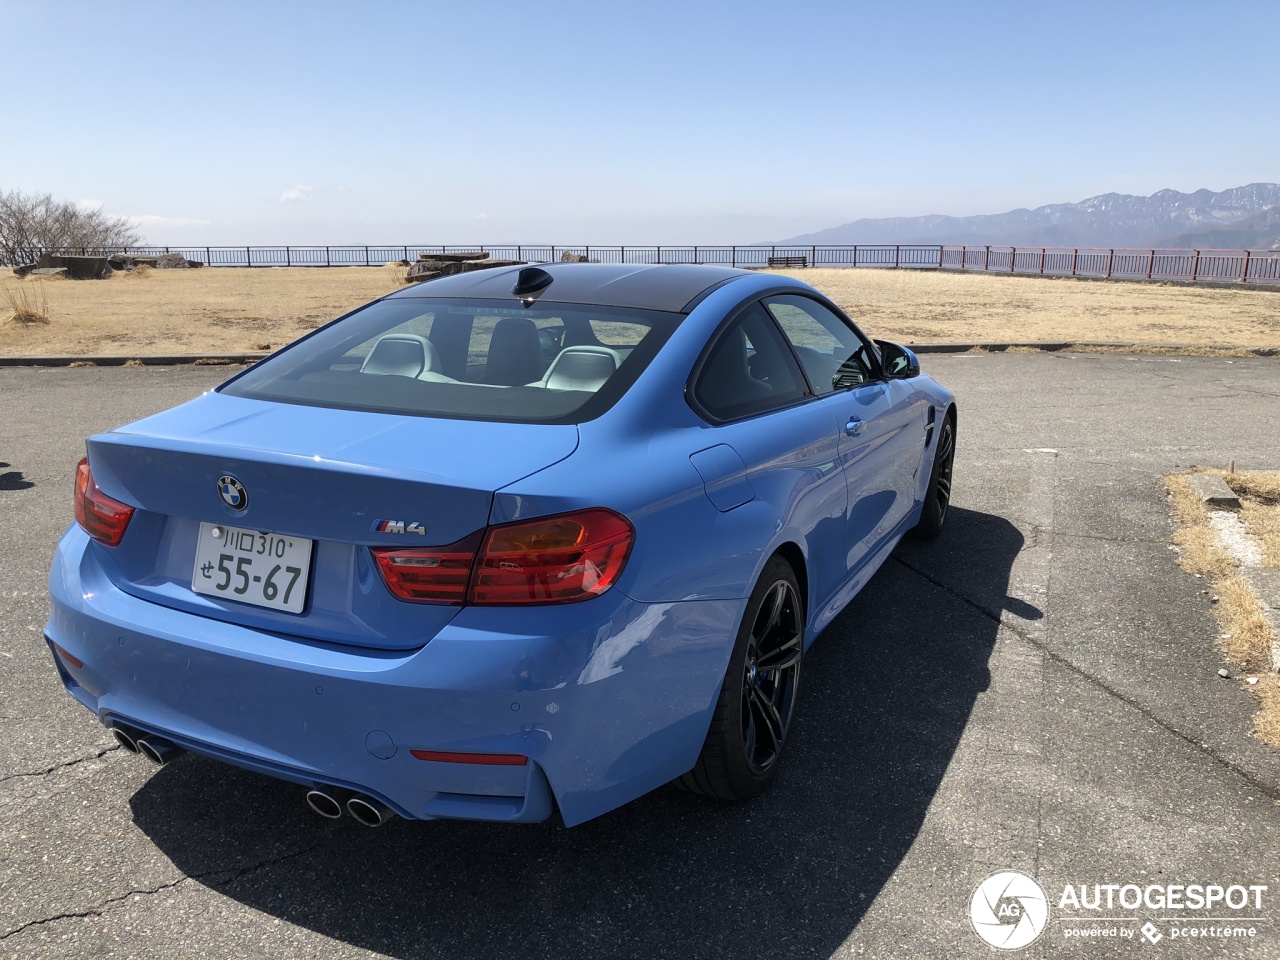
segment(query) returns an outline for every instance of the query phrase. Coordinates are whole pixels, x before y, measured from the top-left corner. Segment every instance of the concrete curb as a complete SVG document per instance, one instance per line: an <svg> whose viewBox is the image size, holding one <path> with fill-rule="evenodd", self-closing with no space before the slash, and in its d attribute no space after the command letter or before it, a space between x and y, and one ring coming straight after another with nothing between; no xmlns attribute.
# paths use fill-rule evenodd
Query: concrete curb
<svg viewBox="0 0 1280 960"><path fill-rule="evenodd" d="M151 366L194 365L229 365L253 363L269 355L269 351L238 354L129 355L121 356L47 356L25 357L0 357L0 367L28 366L51 367L66 367L76 364L89 364L95 366L123 366L129 363Z"/></svg>
<svg viewBox="0 0 1280 960"><path fill-rule="evenodd" d="M1033 350L1043 352L1077 351L1088 352L1098 349L1103 349L1109 352L1130 350L1138 352L1159 351L1177 352L1198 351L1199 355L1212 356L1224 353L1244 353L1254 356L1270 357L1280 355L1280 346L1265 346L1257 347L1220 344L1167 344L1095 341L1033 341L1029 342L1007 342L952 344L907 344L916 354L931 353L961 353L969 351L1005 352L1011 350Z"/></svg>
<svg viewBox="0 0 1280 960"><path fill-rule="evenodd" d="M906 344L917 354L948 354L978 351L997 353L1013 350L1031 350L1040 352L1085 351L1101 348L1109 352L1130 350L1138 352L1194 352L1198 355L1211 356L1227 353L1264 357L1280 356L1280 346L1246 347L1229 345L1124 343L1120 342L1086 341L1034 342L955 343ZM94 366L121 366L131 363L149 366L250 364L271 355L272 351L230 354L210 354L0 357L0 367L28 366L65 367L75 364L90 364Z"/></svg>

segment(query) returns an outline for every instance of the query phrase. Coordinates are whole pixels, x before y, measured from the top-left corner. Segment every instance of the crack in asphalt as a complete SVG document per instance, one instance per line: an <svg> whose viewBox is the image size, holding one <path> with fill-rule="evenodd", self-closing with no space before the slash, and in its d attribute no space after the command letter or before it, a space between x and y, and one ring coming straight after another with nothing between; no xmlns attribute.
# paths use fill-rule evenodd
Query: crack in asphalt
<svg viewBox="0 0 1280 960"><path fill-rule="evenodd" d="M1093 534L1065 532L1060 530L1054 530L1055 536L1071 539L1081 539L1121 544L1144 544L1158 546L1168 546L1168 540L1149 539L1144 537L1112 537Z"/></svg>
<svg viewBox="0 0 1280 960"><path fill-rule="evenodd" d="M0 785L14 779L46 776L58 771L87 761L99 759L108 753L121 749L117 744L104 748L95 754L81 757L65 762L59 763L40 771L19 772L0 778Z"/></svg>
<svg viewBox="0 0 1280 960"><path fill-rule="evenodd" d="M1137 712L1157 727L1174 736L1234 774L1272 800L1280 801L1280 787L1260 779L1230 760L1219 755L1206 744L1186 734L1137 701L1111 686L1101 678L1090 673L1036 638L1023 628L1003 618L1000 610L994 611L899 556L891 555L898 564L1010 631L1041 652L1044 656Z"/></svg>
<svg viewBox="0 0 1280 960"><path fill-rule="evenodd" d="M0 935L0 943L35 927L67 919L80 919L100 916L112 906L135 897L153 896L167 890L175 888L192 880L200 881L226 874L227 878L222 885L229 885L250 874L308 854L318 848L316 844L304 849L239 868L222 868L184 876L152 888L130 890L122 894L108 898L100 904L83 910L66 912L29 921Z"/></svg>

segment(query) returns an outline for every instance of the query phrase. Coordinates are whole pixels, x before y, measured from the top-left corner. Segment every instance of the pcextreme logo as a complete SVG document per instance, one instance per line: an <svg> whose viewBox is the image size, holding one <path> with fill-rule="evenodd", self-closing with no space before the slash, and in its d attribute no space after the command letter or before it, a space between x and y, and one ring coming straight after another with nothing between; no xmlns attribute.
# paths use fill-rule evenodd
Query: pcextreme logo
<svg viewBox="0 0 1280 960"><path fill-rule="evenodd" d="M1262 912L1268 885L1233 883L1114 883L1064 884L1059 895L1050 899L1037 881L1018 871L1002 871L988 876L975 890L970 901L970 917L974 930L985 943L1000 950L1019 950L1036 941L1049 928L1051 907L1056 914L1053 920L1053 937L1070 940L1119 939L1155 946L1164 941L1254 939L1265 920Z"/></svg>

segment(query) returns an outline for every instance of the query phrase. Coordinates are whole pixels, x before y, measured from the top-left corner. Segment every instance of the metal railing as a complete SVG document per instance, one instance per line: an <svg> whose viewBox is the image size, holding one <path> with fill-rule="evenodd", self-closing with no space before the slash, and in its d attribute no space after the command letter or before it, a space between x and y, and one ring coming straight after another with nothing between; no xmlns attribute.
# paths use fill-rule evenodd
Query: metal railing
<svg viewBox="0 0 1280 960"><path fill-rule="evenodd" d="M401 260L415 261L421 254L480 251L494 258L538 262L555 262L568 252L602 263L625 264L693 263L763 268L783 258L811 267L856 267L975 270L1020 274L1101 278L1259 283L1280 283L1280 250L1228 250L1019 247L1012 246L931 244L781 245L623 245L619 246L502 244L492 245L166 246L58 249L52 254L100 256L122 255L152 256L173 253L213 266L256 267L310 267L377 266Z"/></svg>
<svg viewBox="0 0 1280 960"><path fill-rule="evenodd" d="M1259 283L1280 283L1280 250L1238 250L1127 248L1065 248L943 245L940 249L939 266L944 269L979 270L1013 273L1098 278Z"/></svg>

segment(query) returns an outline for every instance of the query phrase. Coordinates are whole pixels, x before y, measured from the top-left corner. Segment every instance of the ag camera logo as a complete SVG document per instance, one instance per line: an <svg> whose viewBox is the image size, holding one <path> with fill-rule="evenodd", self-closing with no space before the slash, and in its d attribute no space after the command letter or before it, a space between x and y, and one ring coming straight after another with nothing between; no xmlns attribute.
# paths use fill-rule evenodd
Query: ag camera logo
<svg viewBox="0 0 1280 960"><path fill-rule="evenodd" d="M986 878L973 893L970 904L970 917L974 930L983 941L995 948L1010 951L1023 948L1034 942L1046 928L1049 915L1049 905L1044 892L1035 880L1017 871L1001 871Z"/></svg>

